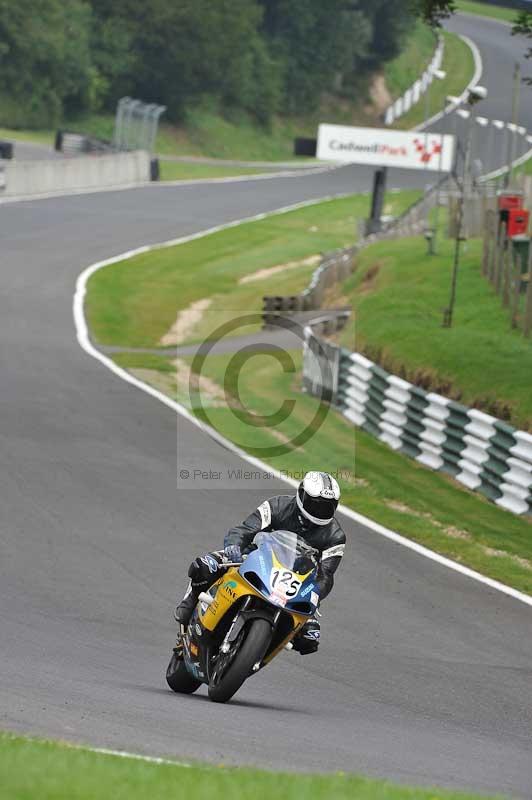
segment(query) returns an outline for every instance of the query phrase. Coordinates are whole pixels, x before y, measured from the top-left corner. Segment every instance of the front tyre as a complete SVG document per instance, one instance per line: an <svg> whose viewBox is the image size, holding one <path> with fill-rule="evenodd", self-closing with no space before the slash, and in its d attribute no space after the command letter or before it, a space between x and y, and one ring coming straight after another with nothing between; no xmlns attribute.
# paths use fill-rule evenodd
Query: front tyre
<svg viewBox="0 0 532 800"><path fill-rule="evenodd" d="M197 690L202 683L191 676L186 668L183 659L174 651L166 672L166 680L169 686L174 692L179 693L191 694Z"/></svg>
<svg viewBox="0 0 532 800"><path fill-rule="evenodd" d="M216 667L209 683L208 693L211 700L222 703L228 701L237 691L251 673L253 667L256 663L261 661L271 641L272 629L270 623L263 619L255 619L248 626L246 636L228 667L220 673Z"/></svg>

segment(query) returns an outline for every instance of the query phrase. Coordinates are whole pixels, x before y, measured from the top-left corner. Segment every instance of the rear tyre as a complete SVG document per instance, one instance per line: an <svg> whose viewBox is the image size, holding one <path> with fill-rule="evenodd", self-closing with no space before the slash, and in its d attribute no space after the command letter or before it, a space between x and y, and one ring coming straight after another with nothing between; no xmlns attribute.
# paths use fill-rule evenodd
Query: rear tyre
<svg viewBox="0 0 532 800"><path fill-rule="evenodd" d="M186 668L183 659L174 651L166 672L166 680L169 686L174 692L179 693L191 694L197 690L202 683L191 676Z"/></svg>
<svg viewBox="0 0 532 800"><path fill-rule="evenodd" d="M211 700L221 703L226 702L234 695L251 673L253 667L256 663L261 661L271 641L272 631L270 623L263 619L254 619L249 625L246 636L238 651L228 667L218 678L216 672L209 684L208 693Z"/></svg>

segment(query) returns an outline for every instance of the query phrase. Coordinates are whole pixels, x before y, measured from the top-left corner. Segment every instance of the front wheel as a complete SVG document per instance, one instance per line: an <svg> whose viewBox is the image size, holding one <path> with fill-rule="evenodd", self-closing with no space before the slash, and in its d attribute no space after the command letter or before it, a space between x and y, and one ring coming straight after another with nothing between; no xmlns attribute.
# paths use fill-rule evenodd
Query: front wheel
<svg viewBox="0 0 532 800"><path fill-rule="evenodd" d="M169 686L174 692L179 693L191 694L197 690L202 683L195 679L188 671L184 663L183 659L174 652L166 671L166 680Z"/></svg>
<svg viewBox="0 0 532 800"><path fill-rule="evenodd" d="M271 640L272 630L270 623L263 619L253 619L248 627L245 638L234 657L226 669L220 669L221 665L217 664L209 683L208 692L210 699L216 702L227 702L242 685L251 672L254 665L262 660Z"/></svg>

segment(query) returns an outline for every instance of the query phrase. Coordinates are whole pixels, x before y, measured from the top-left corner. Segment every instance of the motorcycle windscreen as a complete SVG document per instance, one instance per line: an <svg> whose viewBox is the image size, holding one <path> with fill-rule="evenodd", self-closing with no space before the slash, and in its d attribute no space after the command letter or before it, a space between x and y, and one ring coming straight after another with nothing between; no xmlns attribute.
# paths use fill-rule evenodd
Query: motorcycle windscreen
<svg viewBox="0 0 532 800"><path fill-rule="evenodd" d="M287 531L261 532L253 539L257 549L250 553L238 572L269 601L276 605L301 614L310 615L314 613L319 601L316 584L316 551L294 533Z"/></svg>

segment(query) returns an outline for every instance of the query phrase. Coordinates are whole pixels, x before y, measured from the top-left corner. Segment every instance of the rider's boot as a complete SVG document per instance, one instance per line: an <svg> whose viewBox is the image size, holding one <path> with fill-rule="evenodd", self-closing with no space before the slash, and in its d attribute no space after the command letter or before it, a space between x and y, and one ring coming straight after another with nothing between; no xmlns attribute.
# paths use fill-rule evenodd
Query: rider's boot
<svg viewBox="0 0 532 800"><path fill-rule="evenodd" d="M309 654L317 651L319 646L321 626L318 620L314 618L310 618L304 625L292 641L293 650L302 654Z"/></svg>
<svg viewBox="0 0 532 800"><path fill-rule="evenodd" d="M178 629L174 651L176 654L181 655L183 647L183 637L198 600L200 589L195 590L190 582L186 592L182 600L176 608L173 616L178 624Z"/></svg>

